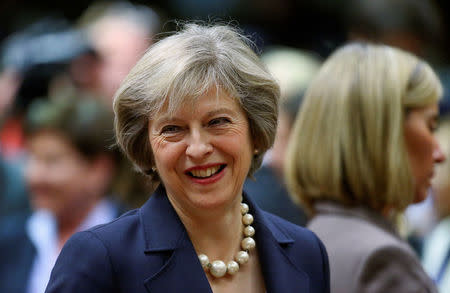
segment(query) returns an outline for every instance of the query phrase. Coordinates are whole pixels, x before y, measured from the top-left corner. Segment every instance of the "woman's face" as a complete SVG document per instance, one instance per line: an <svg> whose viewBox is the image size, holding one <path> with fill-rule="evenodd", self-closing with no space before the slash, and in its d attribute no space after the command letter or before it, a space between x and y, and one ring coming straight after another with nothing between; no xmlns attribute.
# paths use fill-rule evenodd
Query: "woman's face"
<svg viewBox="0 0 450 293"><path fill-rule="evenodd" d="M90 172L90 163L71 145L67 139L55 132L49 131L41 131L31 136L28 140L28 145L29 157L26 168L26 179L30 192L31 202L34 209L46 209L54 213L57 217L78 210L89 202L89 198L90 194L87 189L89 183L88 176Z"/></svg>
<svg viewBox="0 0 450 293"><path fill-rule="evenodd" d="M438 110L438 105L435 103L428 106L413 109L408 113L405 121L404 128L406 147L410 163L415 184L415 202L421 202L427 197L428 190L431 185L431 180L434 174L434 165L444 161L445 157L439 146L433 132L437 128Z"/></svg>
<svg viewBox="0 0 450 293"><path fill-rule="evenodd" d="M236 202L240 197L244 181L248 173L251 164L253 153L253 146L249 131L249 126L247 118L237 101L221 91L211 90L199 98L195 104L188 102L171 116L163 111L155 116L153 120L149 122L149 137L158 173L165 187L172 204L182 210L191 209L219 208Z"/></svg>

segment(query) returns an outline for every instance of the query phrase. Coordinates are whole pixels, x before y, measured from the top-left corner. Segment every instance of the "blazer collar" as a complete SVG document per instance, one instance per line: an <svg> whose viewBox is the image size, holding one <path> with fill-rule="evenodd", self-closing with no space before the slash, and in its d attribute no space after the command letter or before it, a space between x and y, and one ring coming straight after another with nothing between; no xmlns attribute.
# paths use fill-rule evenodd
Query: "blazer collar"
<svg viewBox="0 0 450 293"><path fill-rule="evenodd" d="M212 293L210 286L201 266L194 248L184 226L167 198L164 188L160 186L140 210L140 219L144 228L145 254L155 256L170 255L162 266L154 271L144 283L149 292L186 292ZM244 193L244 201L248 204L255 219L254 226L256 231L255 238L267 292L308 292L308 278L305 272L296 266L295 261L289 253L289 246L294 243L294 239L273 221Z"/></svg>
<svg viewBox="0 0 450 293"><path fill-rule="evenodd" d="M398 238L399 236L393 223L386 218L385 218L380 214L366 207L362 206L347 206L337 202L325 200L316 202L314 206L318 214L335 214L357 218L362 219L371 223L379 227Z"/></svg>
<svg viewBox="0 0 450 293"><path fill-rule="evenodd" d="M280 223L280 219L274 221L274 216L262 211L244 192L244 201L249 205L251 213L254 215L255 239L257 247L263 275L265 280L266 292L309 292L309 276L297 265L299 261L290 251L296 240L285 230Z"/></svg>

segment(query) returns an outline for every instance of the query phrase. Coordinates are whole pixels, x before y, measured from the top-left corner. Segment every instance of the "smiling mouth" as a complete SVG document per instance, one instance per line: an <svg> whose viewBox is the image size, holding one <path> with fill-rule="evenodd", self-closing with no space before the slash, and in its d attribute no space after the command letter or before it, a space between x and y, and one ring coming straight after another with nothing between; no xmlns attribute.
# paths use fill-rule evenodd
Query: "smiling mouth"
<svg viewBox="0 0 450 293"><path fill-rule="evenodd" d="M186 174L194 178L202 179L209 178L221 172L226 166L224 163L223 165L219 165L203 169L197 169L186 172L188 173Z"/></svg>

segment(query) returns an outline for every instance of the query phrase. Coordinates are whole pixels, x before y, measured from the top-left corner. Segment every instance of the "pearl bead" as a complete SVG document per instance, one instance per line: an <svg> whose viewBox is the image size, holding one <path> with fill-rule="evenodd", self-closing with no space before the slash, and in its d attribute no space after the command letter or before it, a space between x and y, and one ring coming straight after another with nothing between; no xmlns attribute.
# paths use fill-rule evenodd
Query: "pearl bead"
<svg viewBox="0 0 450 293"><path fill-rule="evenodd" d="M227 266L226 265L223 261L219 260L218 260L211 262L210 272L214 277L218 278L222 277L226 274L227 270Z"/></svg>
<svg viewBox="0 0 450 293"><path fill-rule="evenodd" d="M239 264L235 261L232 260L227 263L227 273L231 275L233 275L239 271Z"/></svg>
<svg viewBox="0 0 450 293"><path fill-rule="evenodd" d="M244 235L248 237L252 237L255 233L255 229L251 226L249 225L250 226L246 226L244 229Z"/></svg>
<svg viewBox="0 0 450 293"><path fill-rule="evenodd" d="M198 257L203 268L204 269L206 269L207 268L209 263L209 259L207 255L203 254L199 254L201 255L198 255Z"/></svg>
<svg viewBox="0 0 450 293"><path fill-rule="evenodd" d="M249 258L249 254L245 251L239 251L236 256L236 258L235 258L237 262L241 265L246 264L248 262Z"/></svg>
<svg viewBox="0 0 450 293"><path fill-rule="evenodd" d="M253 223L254 219L252 215L248 213L249 209L248 205L244 203L241 203L242 222L244 226L243 232L244 238L241 242L241 246L242 250L237 253L234 260L232 260L227 263L221 260L216 260L210 263L208 256L204 254L198 254L199 261L203 268L205 272L209 272L213 276L217 278L223 277L227 274L232 275L236 274L240 270L240 266L246 264L249 260L249 250L255 248L256 244L254 239L252 237L255 233L255 228L249 225Z"/></svg>
<svg viewBox="0 0 450 293"><path fill-rule="evenodd" d="M246 214L249 210L249 206L247 204L243 203L241 203L241 213L242 215Z"/></svg>
<svg viewBox="0 0 450 293"><path fill-rule="evenodd" d="M253 217L252 215L247 213L248 214L245 214L242 218L242 220L243 224L247 225L251 225L253 222Z"/></svg>
<svg viewBox="0 0 450 293"><path fill-rule="evenodd" d="M249 237L247 237L243 239L241 243L241 247L245 250L249 250L253 249L256 245L256 244L253 238Z"/></svg>

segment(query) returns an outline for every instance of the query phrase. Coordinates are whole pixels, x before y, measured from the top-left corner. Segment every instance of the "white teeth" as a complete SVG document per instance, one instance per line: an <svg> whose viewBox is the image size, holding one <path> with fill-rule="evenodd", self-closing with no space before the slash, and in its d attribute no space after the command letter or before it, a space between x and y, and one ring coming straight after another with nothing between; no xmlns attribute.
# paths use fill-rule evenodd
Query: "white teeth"
<svg viewBox="0 0 450 293"><path fill-rule="evenodd" d="M216 166L210 168L198 170L193 170L192 169L191 174L196 177L203 178L209 177L214 174L219 170L220 166Z"/></svg>

